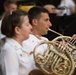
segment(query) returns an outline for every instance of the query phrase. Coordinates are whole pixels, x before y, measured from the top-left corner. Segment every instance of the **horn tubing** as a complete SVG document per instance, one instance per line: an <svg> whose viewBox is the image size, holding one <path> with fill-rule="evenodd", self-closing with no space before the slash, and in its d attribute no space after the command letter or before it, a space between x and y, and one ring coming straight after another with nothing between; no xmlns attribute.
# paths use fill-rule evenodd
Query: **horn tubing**
<svg viewBox="0 0 76 75"><path fill-rule="evenodd" d="M61 36L63 36L63 35L49 28L47 29L52 32Z"/></svg>

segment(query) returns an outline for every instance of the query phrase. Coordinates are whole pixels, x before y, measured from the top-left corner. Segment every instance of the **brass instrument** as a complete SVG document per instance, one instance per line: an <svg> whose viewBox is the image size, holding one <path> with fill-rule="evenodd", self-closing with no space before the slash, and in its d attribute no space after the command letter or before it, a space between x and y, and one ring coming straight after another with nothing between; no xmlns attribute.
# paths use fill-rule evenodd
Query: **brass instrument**
<svg viewBox="0 0 76 75"><path fill-rule="evenodd" d="M74 53L76 56L76 51L75 53L76 47L76 40L73 39L69 36L65 36L53 30L49 29L49 31L51 31L61 36L55 38L55 39L52 40L52 42L59 42L59 40L65 42L65 44L66 44L69 51L72 55L75 61L76 61L76 57L74 57Z"/></svg>
<svg viewBox="0 0 76 75"><path fill-rule="evenodd" d="M65 42L68 42L72 48L73 48L76 49L76 40L73 39L69 36L65 36L51 29L48 29L48 30L53 32L59 35L61 35L53 40L51 41L55 41L61 38L64 42L65 39ZM66 41L66 39L67 39L67 40ZM73 46L74 47L72 47L72 46Z"/></svg>
<svg viewBox="0 0 76 75"><path fill-rule="evenodd" d="M74 44L72 46L73 41L72 44L70 40L69 43L66 39L66 38L72 40L71 37L65 36L64 36L61 34L50 29L49 30L51 31L59 35L60 35L60 36L51 41L45 41L37 44L34 49L34 58L37 66L42 70L45 75L72 75L74 71L75 67L75 63L73 58L72 53L76 48ZM66 45L67 43L67 47L63 46L59 44L60 41L64 41L65 43ZM70 52L70 47L72 49Z"/></svg>

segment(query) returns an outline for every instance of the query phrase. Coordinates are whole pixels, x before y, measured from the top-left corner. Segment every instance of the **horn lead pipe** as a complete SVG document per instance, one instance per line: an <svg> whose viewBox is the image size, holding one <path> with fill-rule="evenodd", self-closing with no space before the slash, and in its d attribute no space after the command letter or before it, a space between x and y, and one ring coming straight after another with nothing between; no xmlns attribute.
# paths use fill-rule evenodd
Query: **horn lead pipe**
<svg viewBox="0 0 76 75"><path fill-rule="evenodd" d="M61 36L63 36L63 35L49 28L47 29L52 32Z"/></svg>

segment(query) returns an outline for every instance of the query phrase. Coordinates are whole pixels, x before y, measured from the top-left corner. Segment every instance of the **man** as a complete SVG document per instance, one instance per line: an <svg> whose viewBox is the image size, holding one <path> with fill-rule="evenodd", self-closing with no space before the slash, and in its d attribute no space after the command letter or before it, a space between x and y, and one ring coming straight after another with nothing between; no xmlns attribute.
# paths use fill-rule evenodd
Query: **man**
<svg viewBox="0 0 76 75"><path fill-rule="evenodd" d="M41 35L44 35L48 33L48 29L51 25L52 27L51 21L50 23L49 12L48 13L47 9L40 7L37 6L32 8L28 11L29 16L29 20L32 26L32 32L29 36L29 39L23 42L23 44L27 51L31 56L33 59L33 52L35 47L39 42L47 40L45 41L49 40Z"/></svg>
<svg viewBox="0 0 76 75"><path fill-rule="evenodd" d="M55 11L56 7L54 5L50 4L46 4L45 6L44 4L44 8L45 8L50 12L48 13L57 14L56 9Z"/></svg>
<svg viewBox="0 0 76 75"><path fill-rule="evenodd" d="M8 12L13 11L17 9L17 5L15 1L7 1L5 2L4 3L4 8L5 12Z"/></svg>
<svg viewBox="0 0 76 75"><path fill-rule="evenodd" d="M1 18L3 18L6 12L11 12L16 10L17 9L17 5L16 1L15 1L7 0L9 1L5 1L4 4L4 13L3 13Z"/></svg>
<svg viewBox="0 0 76 75"><path fill-rule="evenodd" d="M31 55L31 59L35 60L34 59L33 55L34 49L38 43L42 42L43 41L47 41L49 40L41 35L44 35L48 33L48 29L51 25L52 27L51 21L50 23L49 13L45 8L39 7L38 6L31 8L28 12L29 16L29 20L32 26L32 32L29 36L29 40L28 38L27 40L23 42L23 44L27 52ZM45 45L40 46L36 51L40 54L42 54L45 50L47 46L48 45L43 44ZM34 60L33 63L34 64L35 64ZM53 46L50 47L53 48ZM35 68L37 68L36 65ZM43 57L42 56L42 58L43 58ZM46 56L46 58L47 58L47 57ZM43 60L43 62L44 62L44 61ZM47 65L47 64L46 63L46 65ZM43 67L43 66L42 65L42 67Z"/></svg>
<svg viewBox="0 0 76 75"><path fill-rule="evenodd" d="M59 16L63 16L64 14L69 15L73 14L74 12L75 14L75 2L74 4L73 0L61 0L61 2L59 6L57 7L62 8L65 10L61 10L63 11L58 14Z"/></svg>
<svg viewBox="0 0 76 75"><path fill-rule="evenodd" d="M5 13L9 12L12 13L13 10L14 12L17 8L17 5L15 1L5 1L4 4L4 8L5 12L4 14L3 12L2 19L0 21L0 39L4 37L6 37L2 34L1 33L1 23L3 18L5 14Z"/></svg>

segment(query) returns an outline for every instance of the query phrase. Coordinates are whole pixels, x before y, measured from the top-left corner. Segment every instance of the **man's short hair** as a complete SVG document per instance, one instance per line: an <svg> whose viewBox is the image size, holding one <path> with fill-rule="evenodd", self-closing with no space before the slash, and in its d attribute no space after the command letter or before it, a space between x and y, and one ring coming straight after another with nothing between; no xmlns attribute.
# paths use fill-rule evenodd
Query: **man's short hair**
<svg viewBox="0 0 76 75"><path fill-rule="evenodd" d="M8 6L10 4L18 4L16 3L18 2L9 0L4 2L4 7Z"/></svg>
<svg viewBox="0 0 76 75"><path fill-rule="evenodd" d="M32 25L32 20L35 19L39 19L41 17L41 13L45 13L49 14L49 11L46 9L42 7L38 6L35 6L31 8L28 12L29 16L29 20Z"/></svg>

